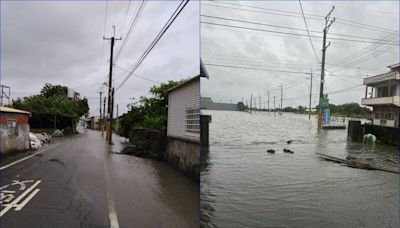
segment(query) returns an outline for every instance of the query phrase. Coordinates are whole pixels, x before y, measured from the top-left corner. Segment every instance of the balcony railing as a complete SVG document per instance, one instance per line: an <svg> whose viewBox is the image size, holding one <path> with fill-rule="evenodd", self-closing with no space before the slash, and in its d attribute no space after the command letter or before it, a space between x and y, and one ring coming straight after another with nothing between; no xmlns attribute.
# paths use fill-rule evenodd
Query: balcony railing
<svg viewBox="0 0 400 228"><path fill-rule="evenodd" d="M391 97L383 97L367 98L363 98L362 101L362 105L377 105L392 104L398 106L400 106L400 96L393 96Z"/></svg>

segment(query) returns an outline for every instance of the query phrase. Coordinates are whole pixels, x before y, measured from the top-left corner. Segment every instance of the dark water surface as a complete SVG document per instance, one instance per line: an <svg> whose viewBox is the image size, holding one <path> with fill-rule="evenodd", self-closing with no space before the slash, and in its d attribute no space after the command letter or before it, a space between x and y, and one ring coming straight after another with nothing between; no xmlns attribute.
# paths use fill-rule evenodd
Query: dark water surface
<svg viewBox="0 0 400 228"><path fill-rule="evenodd" d="M213 116L210 126L210 149L203 158L201 177L201 193L202 227L399 227L399 174L380 171L350 168L339 164L323 160L316 155L317 152L344 158L350 156L374 164L393 169L398 169L398 158L396 146L372 145L346 142L347 130L328 130L317 132L315 117L310 122L307 115L284 114L282 116L264 113L249 113L222 111L202 111ZM294 154L283 153L283 148L293 150ZM266 153L269 148L276 149L276 154ZM290 139L294 142L289 145L285 142Z"/></svg>

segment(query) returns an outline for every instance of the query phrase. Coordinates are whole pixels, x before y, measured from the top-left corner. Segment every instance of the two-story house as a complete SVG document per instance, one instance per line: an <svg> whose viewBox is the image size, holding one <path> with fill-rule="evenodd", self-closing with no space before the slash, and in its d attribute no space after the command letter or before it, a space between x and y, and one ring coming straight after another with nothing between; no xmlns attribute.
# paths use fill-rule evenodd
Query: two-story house
<svg viewBox="0 0 400 228"><path fill-rule="evenodd" d="M369 106L373 108L372 119L372 124L376 126L399 128L400 126L399 120L400 118L400 64L399 63L387 67L391 70L389 72L370 77L364 79L363 84L366 85L365 96L362 100L362 104Z"/></svg>

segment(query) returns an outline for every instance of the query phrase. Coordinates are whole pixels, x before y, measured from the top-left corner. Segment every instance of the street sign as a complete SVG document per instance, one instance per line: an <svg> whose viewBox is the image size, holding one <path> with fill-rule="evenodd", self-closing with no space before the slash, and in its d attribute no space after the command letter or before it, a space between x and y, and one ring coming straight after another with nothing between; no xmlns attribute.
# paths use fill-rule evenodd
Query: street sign
<svg viewBox="0 0 400 228"><path fill-rule="evenodd" d="M320 98L319 106L322 108L328 108L329 106L329 99L327 98Z"/></svg>
<svg viewBox="0 0 400 228"><path fill-rule="evenodd" d="M323 111L323 125L329 125L330 123L330 110L329 108L325 108Z"/></svg>

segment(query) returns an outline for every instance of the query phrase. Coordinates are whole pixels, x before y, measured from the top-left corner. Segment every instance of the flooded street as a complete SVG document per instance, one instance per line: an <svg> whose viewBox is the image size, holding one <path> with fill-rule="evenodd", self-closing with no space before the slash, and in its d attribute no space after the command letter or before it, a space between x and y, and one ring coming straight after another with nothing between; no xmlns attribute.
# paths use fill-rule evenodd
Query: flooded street
<svg viewBox="0 0 400 228"><path fill-rule="evenodd" d="M117 136L113 136L114 142L113 146L108 145L102 137L100 131L82 130L80 134L61 139L47 147L43 151L28 159L3 169L1 173L2 198L1 227L170 227L199 227L199 185L177 171L164 162L115 153L120 147L120 142L125 140ZM31 194L26 200L22 200L27 194Z"/></svg>
<svg viewBox="0 0 400 228"><path fill-rule="evenodd" d="M394 169L398 167L398 159L396 146L370 145L347 142L347 130L333 130L317 132L315 116L309 121L308 116L285 113L281 116L267 113L253 113L221 111L202 111L213 116L210 126L210 150L203 159L201 175L201 191L202 227L399 227L399 174L373 170L355 169L322 159L314 153L321 153L343 158L352 157L385 167ZM284 153L283 148L293 150L294 154ZM266 153L268 149L276 150L275 154ZM287 140L294 140L291 144L287 144Z"/></svg>

